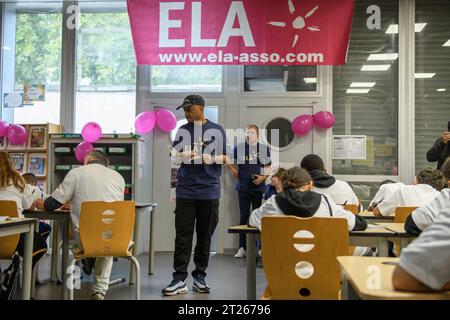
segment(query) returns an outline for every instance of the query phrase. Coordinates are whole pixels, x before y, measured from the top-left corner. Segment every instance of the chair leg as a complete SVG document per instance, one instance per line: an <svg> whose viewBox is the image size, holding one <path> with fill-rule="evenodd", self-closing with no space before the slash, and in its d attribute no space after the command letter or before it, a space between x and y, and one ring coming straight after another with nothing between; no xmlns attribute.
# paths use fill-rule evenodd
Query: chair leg
<svg viewBox="0 0 450 320"><path fill-rule="evenodd" d="M38 268L38 264L36 264L32 271L31 288L31 298L35 298L35 291L37 275L39 269Z"/></svg>
<svg viewBox="0 0 450 320"><path fill-rule="evenodd" d="M140 300L141 299L140 294L140 287L141 281L140 266L138 261L135 257L131 256L130 255L130 259L135 268L136 292L136 300Z"/></svg>
<svg viewBox="0 0 450 320"><path fill-rule="evenodd" d="M68 280L67 281L71 280L73 282L71 283L67 283L67 286L69 290L69 300L74 300L74 287L73 278L69 276ZM74 270L75 265L77 260L76 259L72 259L71 263L69 265L68 269L70 270Z"/></svg>

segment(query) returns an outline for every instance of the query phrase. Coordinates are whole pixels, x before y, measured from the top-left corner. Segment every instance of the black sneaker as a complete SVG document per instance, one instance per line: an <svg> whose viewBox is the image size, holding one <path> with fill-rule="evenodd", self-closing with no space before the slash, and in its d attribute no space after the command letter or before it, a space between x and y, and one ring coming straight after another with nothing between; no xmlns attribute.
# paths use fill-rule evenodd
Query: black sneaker
<svg viewBox="0 0 450 320"><path fill-rule="evenodd" d="M180 280L176 279L173 279L172 281L166 288L162 290L162 294L166 296L171 296L179 294L184 294L188 292L188 288L185 281Z"/></svg>
<svg viewBox="0 0 450 320"><path fill-rule="evenodd" d="M194 277L193 284L193 291L195 291L201 293L210 293L210 288L208 284L206 283L205 278L203 275L197 275Z"/></svg>
<svg viewBox="0 0 450 320"><path fill-rule="evenodd" d="M95 264L95 258L87 258L81 260L82 265L82 269L85 274L89 276L90 275L92 274L93 268Z"/></svg>

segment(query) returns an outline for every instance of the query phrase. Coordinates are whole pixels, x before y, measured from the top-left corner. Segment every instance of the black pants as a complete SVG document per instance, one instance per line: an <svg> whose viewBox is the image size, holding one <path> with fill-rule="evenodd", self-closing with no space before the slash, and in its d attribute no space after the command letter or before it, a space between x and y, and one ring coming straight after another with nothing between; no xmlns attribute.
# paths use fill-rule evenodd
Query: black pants
<svg viewBox="0 0 450 320"><path fill-rule="evenodd" d="M238 192L239 203L240 213L240 225L247 225L249 217L252 211L260 207L262 202L262 192ZM239 236L239 247L246 248L246 235L241 233Z"/></svg>
<svg viewBox="0 0 450 320"><path fill-rule="evenodd" d="M174 270L173 277L184 281L188 275L187 269L189 264L192 249L192 245L194 230L194 226L196 231L197 239L194 254L194 262L196 267L192 274L193 276L200 275L206 276L206 269L208 265L209 259L211 239L218 222L218 213L219 199L211 200L176 199L175 220L176 233L174 259Z"/></svg>
<svg viewBox="0 0 450 320"><path fill-rule="evenodd" d="M35 265L39 260L47 251L47 244L43 237L38 233L36 232L35 231L34 235L32 259L32 267L34 268ZM21 257L23 257L24 249L24 241L25 235L21 234L18 244L17 248L16 249Z"/></svg>

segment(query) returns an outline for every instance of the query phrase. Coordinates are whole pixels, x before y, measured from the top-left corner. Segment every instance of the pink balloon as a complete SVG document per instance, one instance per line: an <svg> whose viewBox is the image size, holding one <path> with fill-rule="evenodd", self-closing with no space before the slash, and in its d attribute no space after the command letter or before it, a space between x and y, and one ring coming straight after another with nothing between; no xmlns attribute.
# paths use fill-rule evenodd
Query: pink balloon
<svg viewBox="0 0 450 320"><path fill-rule="evenodd" d="M0 119L0 137L6 136L7 132L9 125L6 121Z"/></svg>
<svg viewBox="0 0 450 320"><path fill-rule="evenodd" d="M332 112L324 111L319 111L321 112L317 112L314 116L314 124L319 127L324 128L332 128L336 121L336 119Z"/></svg>
<svg viewBox="0 0 450 320"><path fill-rule="evenodd" d="M6 135L9 142L13 145L21 145L25 143L27 139L27 135L26 130L23 126L14 124L13 124L8 127Z"/></svg>
<svg viewBox="0 0 450 320"><path fill-rule="evenodd" d="M175 115L170 111L166 109L158 109L156 112L156 122L159 128L165 132L169 132L173 130L176 126L177 122Z"/></svg>
<svg viewBox="0 0 450 320"><path fill-rule="evenodd" d="M89 153L93 151L93 146L91 143L83 141L75 148L74 153L75 151L75 156L78 161L82 163L84 163L85 158Z"/></svg>
<svg viewBox="0 0 450 320"><path fill-rule="evenodd" d="M92 143L95 142L101 138L102 132L101 126L98 123L94 122L89 122L83 127L82 131L81 135L82 135L84 141Z"/></svg>
<svg viewBox="0 0 450 320"><path fill-rule="evenodd" d="M311 131L314 123L312 115L300 115L294 119L291 125L291 129L294 134L297 135L304 135Z"/></svg>
<svg viewBox="0 0 450 320"><path fill-rule="evenodd" d="M136 117L135 122L135 127L136 133L141 134L146 134L150 132L154 129L156 122L156 116L155 112L146 111L141 113Z"/></svg>

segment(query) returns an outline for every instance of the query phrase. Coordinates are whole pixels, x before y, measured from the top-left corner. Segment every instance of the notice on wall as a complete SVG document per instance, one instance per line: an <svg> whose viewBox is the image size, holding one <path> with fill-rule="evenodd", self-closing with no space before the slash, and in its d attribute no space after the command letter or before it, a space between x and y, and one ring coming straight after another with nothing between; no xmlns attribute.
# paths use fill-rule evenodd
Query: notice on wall
<svg viewBox="0 0 450 320"><path fill-rule="evenodd" d="M367 137L364 135L333 135L333 159L339 159L362 160L366 160L366 143Z"/></svg>
<svg viewBox="0 0 450 320"><path fill-rule="evenodd" d="M32 85L24 85L23 89L24 95L24 100L25 102L36 101L45 101L46 88L44 84L36 84Z"/></svg>
<svg viewBox="0 0 450 320"><path fill-rule="evenodd" d="M24 106L23 99L23 94L21 93L5 93L4 96L4 107L7 108L20 108Z"/></svg>
<svg viewBox="0 0 450 320"><path fill-rule="evenodd" d="M178 171L180 166L178 165L173 165L171 169L170 178L170 202L172 203L176 202L176 195L177 177Z"/></svg>

